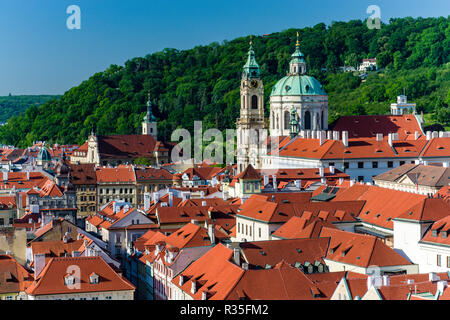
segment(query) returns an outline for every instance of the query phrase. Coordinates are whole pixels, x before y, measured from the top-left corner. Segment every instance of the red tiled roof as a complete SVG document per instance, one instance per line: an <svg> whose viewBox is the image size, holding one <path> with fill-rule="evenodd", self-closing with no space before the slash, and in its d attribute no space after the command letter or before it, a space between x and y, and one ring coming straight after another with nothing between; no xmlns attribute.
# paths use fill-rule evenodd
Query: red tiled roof
<svg viewBox="0 0 450 320"><path fill-rule="evenodd" d="M262 270L247 270L237 284L226 298L228 300L303 300L328 299L316 284L315 284L300 270L291 266L284 262L280 262L274 269Z"/></svg>
<svg viewBox="0 0 450 320"><path fill-rule="evenodd" d="M18 293L23 291L31 284L33 279L31 274L22 266L10 255L0 255L0 294L9 293Z"/></svg>
<svg viewBox="0 0 450 320"><path fill-rule="evenodd" d="M30 172L29 175L31 179L27 180L27 172L8 172L8 179L6 184L1 177L0 179L0 189L11 189L15 186L15 189L30 189L36 186L36 187L41 188L49 179L45 175L40 172Z"/></svg>
<svg viewBox="0 0 450 320"><path fill-rule="evenodd" d="M95 168L95 164L68 164L70 168L71 178L71 182L75 185L95 185L97 181L96 171Z"/></svg>
<svg viewBox="0 0 450 320"><path fill-rule="evenodd" d="M320 237L330 237L331 239L326 258L343 263L364 267L368 267L374 265L381 267L386 266L391 266L410 265L411 263L385 244L379 239L373 236L359 234L328 228L323 228Z"/></svg>
<svg viewBox="0 0 450 320"><path fill-rule="evenodd" d="M47 264L40 274L37 280L26 290L27 294L32 295L72 294L90 292L94 292L135 290L134 286L124 278L116 273L100 256L93 257L78 257L52 258ZM75 266L79 268L80 274L79 284L81 288L69 288L64 282L64 276L67 275L67 271L70 266ZM91 285L89 275L94 271L99 277L99 283Z"/></svg>
<svg viewBox="0 0 450 320"><path fill-rule="evenodd" d="M168 171L164 169L148 168L135 168L135 172L137 181L154 180L171 180L173 179L173 175Z"/></svg>
<svg viewBox="0 0 450 320"><path fill-rule="evenodd" d="M358 217L365 222L389 229L393 229L393 219L399 216L416 204L422 201L427 196L374 186L355 184L355 185L337 195L331 202L337 201L354 200L361 200L366 202Z"/></svg>
<svg viewBox="0 0 450 320"><path fill-rule="evenodd" d="M229 295L231 291L242 276L244 272L241 268L230 262L233 254L232 250L220 244L218 244L197 260L190 265L179 275L172 280L172 283L183 290L186 294L190 296L195 300L202 300L202 292L207 292L207 300L223 300ZM197 290L193 294L191 291L192 282L195 282ZM180 277L183 277L183 285L179 286Z"/></svg>
<svg viewBox="0 0 450 320"><path fill-rule="evenodd" d="M441 157L448 158L448 157L450 153L450 137L445 137L447 138L435 138L431 139L421 154L422 159L423 158L432 157L432 158L437 157Z"/></svg>
<svg viewBox="0 0 450 320"><path fill-rule="evenodd" d="M154 137L150 135L112 135L108 136L97 136L98 143L98 147L101 159L106 159L110 158L117 159L138 158L140 157L151 158L156 145L156 141Z"/></svg>
<svg viewBox="0 0 450 320"><path fill-rule="evenodd" d="M445 202L443 199L429 198L425 198L415 205L407 210L402 214L398 216L398 218L410 220L423 221L437 221L450 215L450 203Z"/></svg>
<svg viewBox="0 0 450 320"><path fill-rule="evenodd" d="M311 217L311 219L307 219L306 217L297 217L295 216L291 218L271 235L274 236L285 239L310 238L318 238L323 227L336 228L333 224L327 221L322 220L317 217Z"/></svg>
<svg viewBox="0 0 450 320"><path fill-rule="evenodd" d="M313 264L317 261L323 264L323 259L326 255L330 238L321 238L319 239L288 239L288 240L244 242L239 244L243 255L248 264L252 267L258 266L263 268L267 265L274 266L283 260L287 263L293 266L298 262L303 265L307 262Z"/></svg>
<svg viewBox="0 0 450 320"><path fill-rule="evenodd" d="M114 182L129 183L134 183L136 180L135 172L132 166L120 165L116 168L98 167L96 171L97 182L102 183L110 183Z"/></svg>
<svg viewBox="0 0 450 320"><path fill-rule="evenodd" d="M390 133L399 133L399 140L404 140L410 135L414 135L416 130L421 135L420 139L424 139L420 125L414 115L409 114L407 115L371 115L349 116L343 116L339 117L332 130L337 131L348 131L349 135L349 138L362 138L360 137L372 138L376 137L376 134L380 133L386 136Z"/></svg>
<svg viewBox="0 0 450 320"><path fill-rule="evenodd" d="M448 202L450 202L450 186L445 186L441 188L436 195L436 197L440 197L441 198Z"/></svg>

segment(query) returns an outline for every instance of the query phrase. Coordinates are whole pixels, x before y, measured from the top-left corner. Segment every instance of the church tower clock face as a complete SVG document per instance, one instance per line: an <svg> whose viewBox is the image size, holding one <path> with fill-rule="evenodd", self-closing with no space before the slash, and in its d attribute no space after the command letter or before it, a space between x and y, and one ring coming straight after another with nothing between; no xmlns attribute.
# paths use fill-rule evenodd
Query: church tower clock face
<svg viewBox="0 0 450 320"><path fill-rule="evenodd" d="M258 82L256 80L252 80L250 83L250 86L253 88L257 88L258 86Z"/></svg>

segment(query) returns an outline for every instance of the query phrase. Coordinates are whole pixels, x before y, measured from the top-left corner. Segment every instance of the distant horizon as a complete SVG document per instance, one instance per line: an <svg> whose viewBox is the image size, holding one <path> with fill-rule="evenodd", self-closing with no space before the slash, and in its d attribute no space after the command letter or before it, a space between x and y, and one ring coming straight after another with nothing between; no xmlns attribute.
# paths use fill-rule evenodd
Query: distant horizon
<svg viewBox="0 0 450 320"><path fill-rule="evenodd" d="M252 0L242 3L236 0L229 0L226 4L202 0L198 0L188 3L180 0L169 3L136 0L132 7L124 1L114 0L4 0L0 5L0 35L4 40L4 48L0 52L0 96L43 95L62 95L71 88L77 86L98 72L102 72L113 64L123 66L127 60L159 52L166 48L185 50L215 42L221 43L250 35L261 36L289 29L301 29L323 23L328 26L334 22L347 22L351 20L366 20L371 15L366 12L369 5L379 5L381 12L381 21L388 24L391 18L433 18L444 17L441 12L450 12L450 2L442 0L433 0L433 6L418 0L379 1L347 0L344 5L330 0L312 2L300 0L260 1ZM70 15L66 13L66 8L74 4L81 8L81 30L68 30L66 20Z"/></svg>

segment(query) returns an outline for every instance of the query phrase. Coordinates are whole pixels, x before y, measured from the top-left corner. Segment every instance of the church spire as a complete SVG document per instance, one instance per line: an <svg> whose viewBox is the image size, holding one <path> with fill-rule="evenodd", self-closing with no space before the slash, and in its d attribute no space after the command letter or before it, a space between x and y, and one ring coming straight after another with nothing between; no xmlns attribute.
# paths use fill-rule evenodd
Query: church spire
<svg viewBox="0 0 450 320"><path fill-rule="evenodd" d="M155 118L152 112L152 104L150 96L150 90L148 94L147 107L147 112L145 117L145 121L150 122L154 122L155 120Z"/></svg>
<svg viewBox="0 0 450 320"><path fill-rule="evenodd" d="M300 51L300 47L299 34L297 31L297 36L295 52L292 55L292 59L290 63L290 74L295 75L301 74L305 74L306 72L306 64L304 54Z"/></svg>
<svg viewBox="0 0 450 320"><path fill-rule="evenodd" d="M255 53L253 49L253 40L251 35L250 40L250 46L249 48L247 61L243 68L243 73L242 77L245 79L252 78L259 78L260 76L260 67L256 60L255 55Z"/></svg>

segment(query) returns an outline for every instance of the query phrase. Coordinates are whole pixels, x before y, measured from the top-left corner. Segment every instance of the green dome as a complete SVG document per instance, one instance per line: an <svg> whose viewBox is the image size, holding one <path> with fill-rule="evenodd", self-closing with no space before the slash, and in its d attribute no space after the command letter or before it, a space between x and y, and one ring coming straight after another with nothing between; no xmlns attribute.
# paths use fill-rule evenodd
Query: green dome
<svg viewBox="0 0 450 320"><path fill-rule="evenodd" d="M42 147L38 154L37 159L37 160L44 161L51 161L52 158L48 150L44 147L43 149Z"/></svg>
<svg viewBox="0 0 450 320"><path fill-rule="evenodd" d="M287 96L310 95L327 95L323 87L318 80L313 77L305 75L291 75L283 78L276 83L272 90L271 96Z"/></svg>

